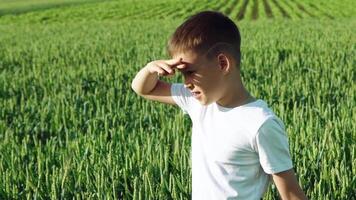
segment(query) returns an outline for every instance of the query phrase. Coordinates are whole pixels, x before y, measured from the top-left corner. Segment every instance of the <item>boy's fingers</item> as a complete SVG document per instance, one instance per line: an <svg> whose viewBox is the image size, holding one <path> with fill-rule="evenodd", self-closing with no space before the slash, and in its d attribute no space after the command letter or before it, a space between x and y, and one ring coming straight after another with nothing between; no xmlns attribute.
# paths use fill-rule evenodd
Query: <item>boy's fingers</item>
<svg viewBox="0 0 356 200"><path fill-rule="evenodd" d="M174 72L172 73L167 75L167 77L172 77L176 74Z"/></svg>
<svg viewBox="0 0 356 200"><path fill-rule="evenodd" d="M169 74L173 73L174 70L170 67L164 63L158 63L159 67L160 67Z"/></svg>
<svg viewBox="0 0 356 200"><path fill-rule="evenodd" d="M155 70L159 76L165 74L165 71L161 68L159 66L155 66Z"/></svg>
<svg viewBox="0 0 356 200"><path fill-rule="evenodd" d="M178 69L182 69L186 68L186 64L180 64L175 67Z"/></svg>

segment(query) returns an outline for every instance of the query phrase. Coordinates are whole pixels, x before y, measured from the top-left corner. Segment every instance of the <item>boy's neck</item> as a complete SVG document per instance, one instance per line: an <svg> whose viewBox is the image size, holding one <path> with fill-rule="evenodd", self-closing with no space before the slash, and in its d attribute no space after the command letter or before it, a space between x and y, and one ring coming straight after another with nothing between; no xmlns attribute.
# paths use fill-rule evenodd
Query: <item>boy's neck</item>
<svg viewBox="0 0 356 200"><path fill-rule="evenodd" d="M232 108L240 106L247 104L256 100L246 89L243 84L240 77L236 80L230 80L225 89L225 95L220 99L216 102L218 104L223 107Z"/></svg>

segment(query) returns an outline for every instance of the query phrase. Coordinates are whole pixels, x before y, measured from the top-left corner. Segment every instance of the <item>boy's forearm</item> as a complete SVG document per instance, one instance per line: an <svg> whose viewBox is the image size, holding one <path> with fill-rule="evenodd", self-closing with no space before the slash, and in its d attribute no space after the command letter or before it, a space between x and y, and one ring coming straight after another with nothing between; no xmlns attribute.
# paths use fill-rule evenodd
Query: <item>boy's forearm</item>
<svg viewBox="0 0 356 200"><path fill-rule="evenodd" d="M137 94L142 95L148 94L149 92L153 90L156 85L158 81L158 75L155 73L150 73L148 69L145 67L138 72L132 82L131 86L132 88Z"/></svg>
<svg viewBox="0 0 356 200"><path fill-rule="evenodd" d="M280 195L283 200L306 200L308 199L302 190L299 185L293 169L275 174L272 174L272 177L275 184L276 185Z"/></svg>

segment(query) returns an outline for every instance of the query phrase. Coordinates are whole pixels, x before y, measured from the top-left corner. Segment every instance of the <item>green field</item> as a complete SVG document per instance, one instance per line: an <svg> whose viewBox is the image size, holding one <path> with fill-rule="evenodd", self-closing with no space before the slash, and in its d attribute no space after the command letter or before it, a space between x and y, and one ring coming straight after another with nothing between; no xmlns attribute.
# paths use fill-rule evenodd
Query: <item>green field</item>
<svg viewBox="0 0 356 200"><path fill-rule="evenodd" d="M233 19L239 27L242 35L242 73L244 82L253 95L266 101L285 123L289 140L291 154L300 184L310 199L355 199L356 177L355 141L356 137L355 77L356 59L356 2L349 0L250 0L217 1L157 0L84 1L52 0L45 1L0 0L0 199L189 199L191 194L191 172L190 153L191 121L178 108L144 100L131 91L131 82L137 71L150 61L157 59L169 59L166 48L168 38L179 24L192 14L202 10L219 10ZM264 199L279 199L276 188L271 186ZM170 82L182 82L182 76L176 75Z"/></svg>

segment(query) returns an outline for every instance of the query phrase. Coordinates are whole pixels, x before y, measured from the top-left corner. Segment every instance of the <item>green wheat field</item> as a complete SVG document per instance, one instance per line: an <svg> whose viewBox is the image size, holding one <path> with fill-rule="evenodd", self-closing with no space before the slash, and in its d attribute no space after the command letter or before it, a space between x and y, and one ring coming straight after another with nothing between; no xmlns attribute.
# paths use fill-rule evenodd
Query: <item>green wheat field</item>
<svg viewBox="0 0 356 200"><path fill-rule="evenodd" d="M188 16L203 10L214 10L222 12L234 20L240 29L242 40L242 74L244 82L253 95L266 101L285 123L295 171L304 191L310 199L356 199L356 149L355 145L356 133L355 79L356 57L356 0L214 0L131 0L107 1L89 0L0 0L0 199L191 199L191 163L190 159L191 131L191 120L178 109L180 108L147 101L137 96L131 89L131 82L137 71L151 61L158 59L169 59L166 47L169 36ZM279 199L278 191L272 184L263 199ZM169 82L182 82L182 76L178 74Z"/></svg>

